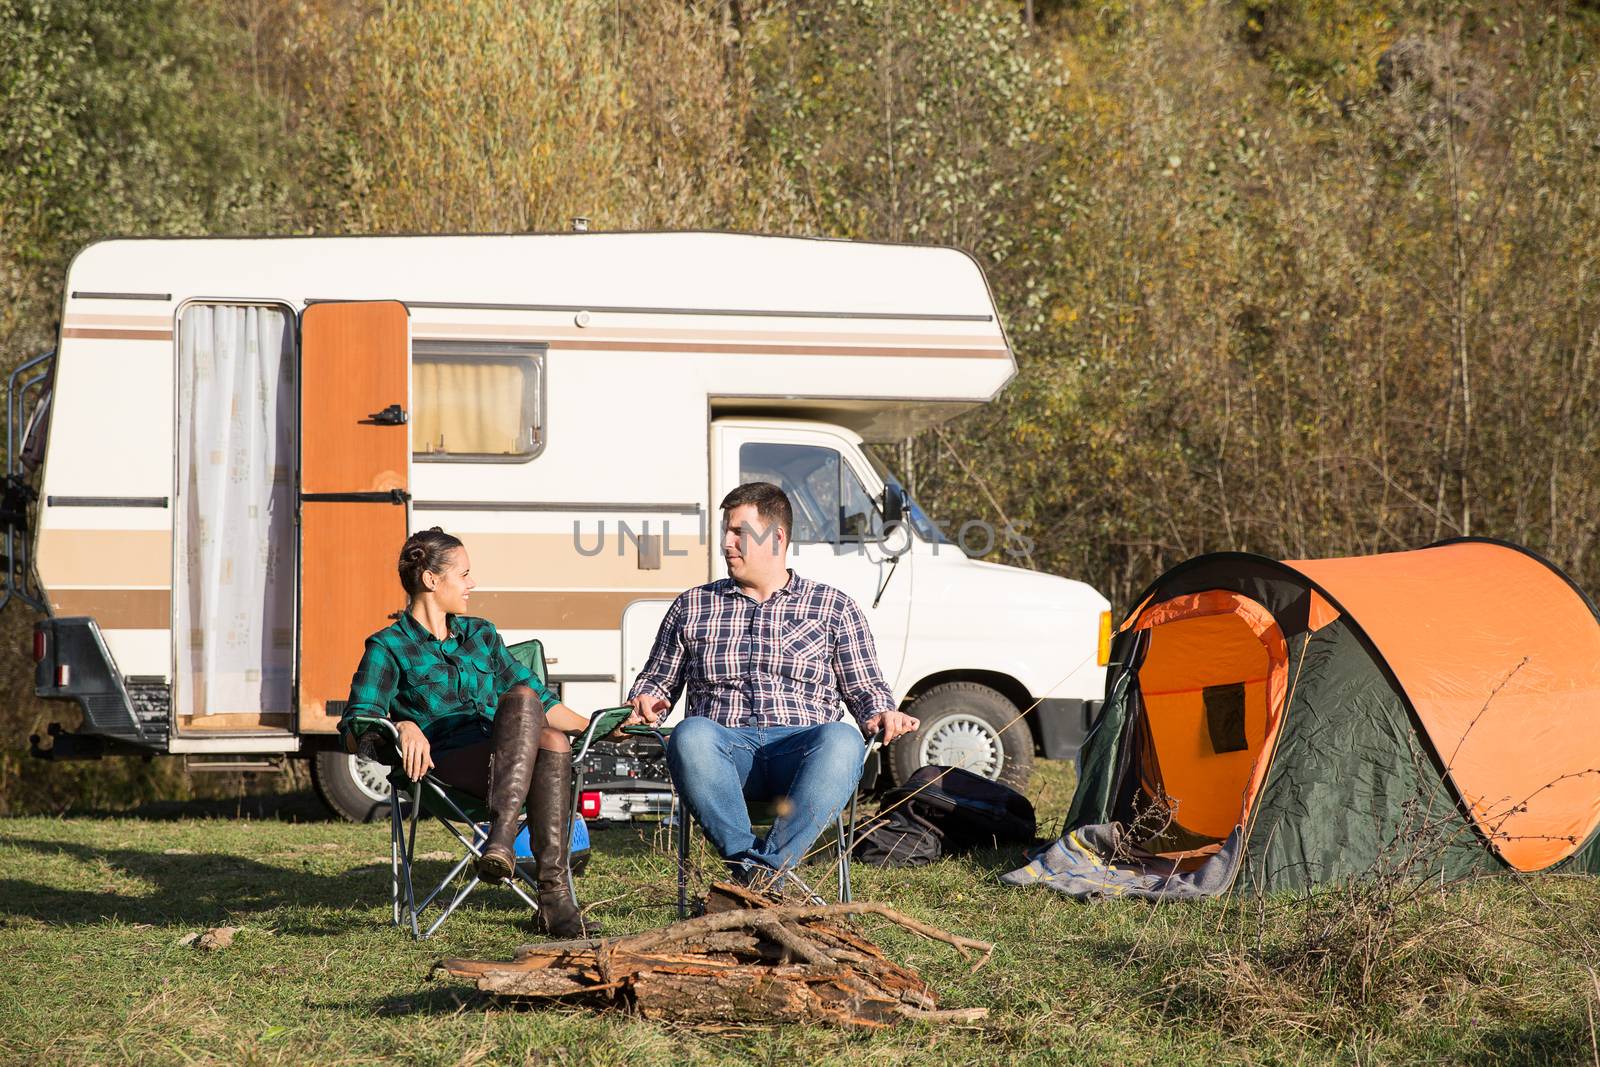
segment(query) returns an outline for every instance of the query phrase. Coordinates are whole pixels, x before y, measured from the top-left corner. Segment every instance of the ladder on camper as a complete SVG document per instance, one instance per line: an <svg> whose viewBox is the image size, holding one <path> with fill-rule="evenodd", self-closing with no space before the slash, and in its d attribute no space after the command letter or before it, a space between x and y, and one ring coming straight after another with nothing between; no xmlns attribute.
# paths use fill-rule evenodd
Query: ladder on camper
<svg viewBox="0 0 1600 1067"><path fill-rule="evenodd" d="M29 480L42 459L42 435L48 420L55 350L51 349L20 364L9 374L6 399L6 468L4 481L0 488L0 529L4 533L3 566L3 586L0 590L0 609L4 608L14 596L37 611L49 614L35 570L32 541L32 509L38 494Z"/></svg>

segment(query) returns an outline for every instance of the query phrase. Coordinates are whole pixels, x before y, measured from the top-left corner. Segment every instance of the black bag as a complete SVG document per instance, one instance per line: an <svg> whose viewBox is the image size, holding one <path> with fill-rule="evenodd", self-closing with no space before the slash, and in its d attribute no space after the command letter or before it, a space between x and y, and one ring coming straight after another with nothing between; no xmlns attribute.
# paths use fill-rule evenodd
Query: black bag
<svg viewBox="0 0 1600 1067"><path fill-rule="evenodd" d="M889 813L882 820L874 819L854 850L855 857L870 864L899 866L930 862L941 854L1034 841L1037 830L1036 815L1029 800L1013 788L961 769L930 765L917 769L906 782L886 792L880 811ZM924 855L928 858L909 862L904 857Z"/></svg>
<svg viewBox="0 0 1600 1067"><path fill-rule="evenodd" d="M880 819L872 819L868 829L855 844L852 854L856 860L878 867L912 867L926 865L942 855L942 835L934 825L901 806Z"/></svg>

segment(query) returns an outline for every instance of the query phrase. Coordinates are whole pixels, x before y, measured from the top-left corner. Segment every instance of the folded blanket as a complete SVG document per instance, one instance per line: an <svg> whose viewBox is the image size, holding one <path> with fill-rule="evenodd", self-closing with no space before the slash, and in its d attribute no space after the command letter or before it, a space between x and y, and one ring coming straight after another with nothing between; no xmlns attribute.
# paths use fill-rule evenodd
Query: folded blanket
<svg viewBox="0 0 1600 1067"><path fill-rule="evenodd" d="M1114 823L1078 827L1032 858L1028 865L1002 875L1001 882L1015 886L1042 885L1080 900L1096 901L1110 897L1130 897L1158 900L1192 900L1217 895L1231 886L1241 854L1241 831L1236 828L1216 853L1189 871L1171 855L1137 854L1111 862L1122 827Z"/></svg>

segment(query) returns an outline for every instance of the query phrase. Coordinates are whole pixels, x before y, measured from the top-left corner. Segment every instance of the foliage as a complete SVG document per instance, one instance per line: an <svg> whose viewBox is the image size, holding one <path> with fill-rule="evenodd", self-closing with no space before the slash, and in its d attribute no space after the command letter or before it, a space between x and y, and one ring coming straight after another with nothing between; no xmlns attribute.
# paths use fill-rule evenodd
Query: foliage
<svg viewBox="0 0 1600 1067"><path fill-rule="evenodd" d="M1414 13L1375 22L1360 49L1374 75L1343 74L1338 98L1305 89L1303 53L1294 63L1235 32L1236 9L1211 3L1181 12L1140 4L1086 18L1060 39L1073 71L1064 101L1073 116L1058 175L1060 257L1028 291L1049 293L1050 313L1020 379L1000 404L966 423L964 448L982 450L1005 509L1030 519L1046 566L1090 578L1124 605L1162 567L1197 552L1228 547L1288 558L1394 550L1460 534L1495 534L1541 549L1593 587L1593 515L1595 423L1587 403L1595 353L1597 220L1591 146L1597 142L1593 58L1586 24L1519 7L1491 20ZM977 491L947 466L920 485L945 510L982 507Z"/></svg>
<svg viewBox="0 0 1600 1067"><path fill-rule="evenodd" d="M932 0L848 0L835 4L777 4L752 26L743 49L754 83L753 139L777 157L805 197L819 225L839 236L876 240L952 244L999 266L1029 238L1049 243L1028 213L1039 206L1039 169L1048 159L1053 132L1062 125L1055 95L1065 83L1065 69L1029 40L1010 6L990 3L953 5Z"/></svg>
<svg viewBox="0 0 1600 1067"><path fill-rule="evenodd" d="M171 0L5 0L0 3L0 267L8 282L8 309L0 314L0 341L40 344L47 322L21 320L47 314L37 302L60 299L43 281L58 278L68 258L88 239L123 232L201 233L215 229L266 226L276 217L277 189L271 167L273 130L271 101L260 98L229 64L239 39L208 9ZM17 307L19 294L34 298Z"/></svg>
<svg viewBox="0 0 1600 1067"><path fill-rule="evenodd" d="M128 233L194 234L217 231L272 230L285 225L277 107L237 64L243 37L210 7L162 0L0 0L0 349L9 365L52 345L66 264L82 245L99 237ZM0 759L0 811L14 805L58 807L74 802L95 804L190 792L181 772L169 765L122 761L76 768L42 767L27 756L26 739L63 714L32 699L32 666L26 652L31 621L19 606L0 619Z"/></svg>
<svg viewBox="0 0 1600 1067"><path fill-rule="evenodd" d="M597 228L782 227L787 219L784 194L745 170L741 132L747 85L738 72L726 69L726 33L696 5L656 0L621 6L592 0L567 5L482 0L471 4L361 4L317 10L278 45L277 65L307 69L303 92L290 94L297 114L310 130L318 182L306 194L319 200L322 226L364 232L546 232L566 230L573 217L589 217Z"/></svg>
<svg viewBox="0 0 1600 1067"><path fill-rule="evenodd" d="M0 344L12 359L49 345L65 262L85 240L112 233L560 230L581 214L599 229L720 228L958 244L985 266L1020 369L997 403L901 450L913 486L940 519L1004 516L1025 522L1037 565L1090 581L1122 607L1166 565L1222 547L1292 557L1386 551L1465 533L1503 536L1542 551L1589 589L1600 587L1600 405L1600 183L1593 181L1600 142L1600 19L1593 5L1404 0L1357 6L1332 0L1040 1L1028 7L998 0L674 0L518 4L505 0L258 0L246 6L149 0L0 0ZM7 655L2 729L16 741L46 720L26 699L27 663ZM22 758L14 747L0 757L7 798L24 796Z"/></svg>

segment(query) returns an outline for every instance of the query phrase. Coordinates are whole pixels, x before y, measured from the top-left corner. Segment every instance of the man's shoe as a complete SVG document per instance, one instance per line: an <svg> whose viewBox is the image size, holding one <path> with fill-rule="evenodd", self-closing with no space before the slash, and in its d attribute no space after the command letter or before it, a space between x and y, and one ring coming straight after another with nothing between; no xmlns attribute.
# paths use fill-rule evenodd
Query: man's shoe
<svg viewBox="0 0 1600 1067"><path fill-rule="evenodd" d="M742 861L736 864L730 863L730 880L743 888L776 895L781 893L786 881L786 873L778 871L772 868L746 861Z"/></svg>

